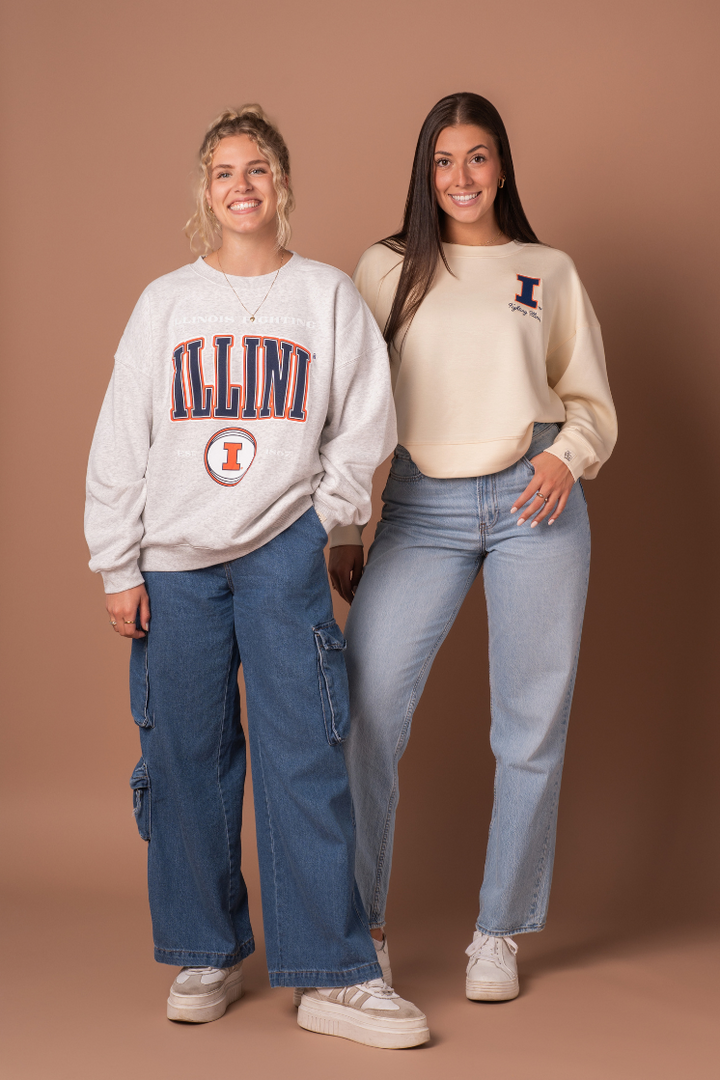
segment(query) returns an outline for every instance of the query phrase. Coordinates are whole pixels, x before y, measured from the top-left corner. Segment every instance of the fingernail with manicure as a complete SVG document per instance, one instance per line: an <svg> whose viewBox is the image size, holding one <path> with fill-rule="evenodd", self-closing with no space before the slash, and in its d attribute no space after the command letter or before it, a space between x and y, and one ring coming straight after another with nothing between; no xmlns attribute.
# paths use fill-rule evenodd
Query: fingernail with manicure
<svg viewBox="0 0 720 1080"><path fill-rule="evenodd" d="M514 513L517 511L517 507L515 506L512 506L511 511L509 512Z"/></svg>
<svg viewBox="0 0 720 1080"><path fill-rule="evenodd" d="M538 523L537 521L533 521L531 525L531 528L535 528Z"/></svg>

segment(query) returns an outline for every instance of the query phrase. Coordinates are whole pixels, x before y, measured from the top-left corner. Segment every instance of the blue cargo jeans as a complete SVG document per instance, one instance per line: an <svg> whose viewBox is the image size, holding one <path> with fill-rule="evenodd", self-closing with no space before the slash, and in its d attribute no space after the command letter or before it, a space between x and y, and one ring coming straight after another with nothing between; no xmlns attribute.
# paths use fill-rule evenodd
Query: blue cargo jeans
<svg viewBox="0 0 720 1080"><path fill-rule="evenodd" d="M343 636L334 620L323 552L327 536L313 508L286 530L259 549L234 561L187 572L146 572L145 577L151 608L151 632L132 643L130 706L140 728L142 756L131 779L139 832L148 843L148 878L156 960L177 965L231 966L255 951L242 872L240 839L246 760L237 678L242 661L246 690L266 950L271 986L343 986L381 976L354 876L355 842L348 780L342 745L349 723Z"/></svg>
<svg viewBox="0 0 720 1080"><path fill-rule="evenodd" d="M574 484L565 510L553 525L519 526L509 510L533 477L530 459L551 445L559 431L557 423L536 424L527 454L513 466L490 476L436 480L421 473L404 447L397 447L385 493L383 513L346 625L351 705L351 731L346 750L357 825L357 878L372 928L384 925L398 796L398 764L409 739L412 717L434 659L472 583L482 568L488 610L491 699L491 744L496 760L495 794L476 929L495 936L541 930L545 924L553 865L559 790L589 574L590 534L586 503L580 483Z"/></svg>

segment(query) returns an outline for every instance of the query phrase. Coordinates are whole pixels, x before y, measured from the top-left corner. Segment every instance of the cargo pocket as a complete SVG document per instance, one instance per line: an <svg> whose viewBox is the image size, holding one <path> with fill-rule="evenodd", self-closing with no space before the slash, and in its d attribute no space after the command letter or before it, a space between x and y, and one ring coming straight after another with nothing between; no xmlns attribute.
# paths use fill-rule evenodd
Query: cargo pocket
<svg viewBox="0 0 720 1080"><path fill-rule="evenodd" d="M149 675L148 664L148 640L147 635L141 639L133 639L131 651L130 670L130 699L132 716L137 725L144 728L151 728L154 722L150 709Z"/></svg>
<svg viewBox="0 0 720 1080"><path fill-rule="evenodd" d="M133 791L133 812L135 816L140 837L149 842L151 833L151 816L150 781L146 763L142 757L134 770L130 781L130 785Z"/></svg>
<svg viewBox="0 0 720 1080"><path fill-rule="evenodd" d="M347 674L345 664L344 653L346 642L336 622L334 620L313 628L317 653L318 677L321 703L326 734L329 744L334 746L342 743L348 734L349 713L349 698Z"/></svg>

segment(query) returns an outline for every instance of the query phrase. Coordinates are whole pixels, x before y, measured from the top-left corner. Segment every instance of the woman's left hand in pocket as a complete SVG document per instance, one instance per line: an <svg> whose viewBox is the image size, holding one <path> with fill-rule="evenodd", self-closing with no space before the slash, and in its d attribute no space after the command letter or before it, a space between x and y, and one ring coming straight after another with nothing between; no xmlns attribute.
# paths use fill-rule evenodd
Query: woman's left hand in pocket
<svg viewBox="0 0 720 1080"><path fill-rule="evenodd" d="M563 511L575 481L569 469L561 459L550 453L542 452L531 460L535 473L530 482L511 509L511 513L522 511L517 523L521 525L532 517L532 529L550 515L548 524L552 524Z"/></svg>

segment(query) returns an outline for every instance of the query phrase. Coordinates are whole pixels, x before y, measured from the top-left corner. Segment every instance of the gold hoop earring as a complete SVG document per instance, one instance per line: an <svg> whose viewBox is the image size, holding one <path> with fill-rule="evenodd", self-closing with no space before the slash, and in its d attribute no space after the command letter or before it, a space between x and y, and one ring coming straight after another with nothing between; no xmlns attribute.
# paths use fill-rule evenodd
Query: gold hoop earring
<svg viewBox="0 0 720 1080"><path fill-rule="evenodd" d="M505 177L502 177L499 182L498 184L498 188L500 189L504 187L505 181Z"/></svg>

